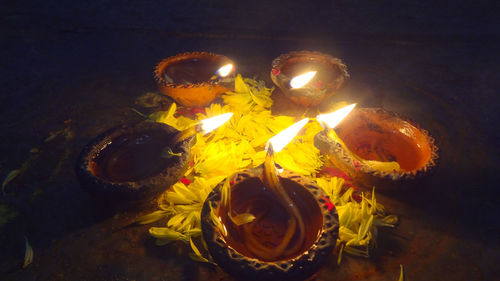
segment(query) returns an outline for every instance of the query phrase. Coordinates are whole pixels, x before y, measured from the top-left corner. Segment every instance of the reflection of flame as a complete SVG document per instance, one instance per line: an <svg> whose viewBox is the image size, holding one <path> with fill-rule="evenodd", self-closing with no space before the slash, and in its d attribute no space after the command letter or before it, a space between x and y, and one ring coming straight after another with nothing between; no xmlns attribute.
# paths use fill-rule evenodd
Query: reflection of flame
<svg viewBox="0 0 500 281"><path fill-rule="evenodd" d="M268 143L271 144L274 152L278 152L282 150L296 135L307 123L310 119L306 118L298 122L285 129L273 137L269 139Z"/></svg>
<svg viewBox="0 0 500 281"><path fill-rule="evenodd" d="M221 77L225 77L230 74L231 70L233 69L233 65L231 64L227 64L223 66L216 71L216 74Z"/></svg>
<svg viewBox="0 0 500 281"><path fill-rule="evenodd" d="M290 86L293 88L300 88L307 84L316 74L318 72L314 71L310 71L310 72L305 73L297 76L291 79L290 82Z"/></svg>
<svg viewBox="0 0 500 281"><path fill-rule="evenodd" d="M202 120L201 119L202 129L205 134L208 133L217 128L226 122L232 117L233 113L226 113L214 117Z"/></svg>
<svg viewBox="0 0 500 281"><path fill-rule="evenodd" d="M223 233L224 231L223 235L226 236L227 236L227 229L225 225L224 223L223 225L222 219L219 215L218 218L218 219L223 228Z"/></svg>
<svg viewBox="0 0 500 281"><path fill-rule="evenodd" d="M356 105L357 104L351 104L331 113L318 115L316 118L320 123L325 123L328 127L332 129L336 127L353 109Z"/></svg>

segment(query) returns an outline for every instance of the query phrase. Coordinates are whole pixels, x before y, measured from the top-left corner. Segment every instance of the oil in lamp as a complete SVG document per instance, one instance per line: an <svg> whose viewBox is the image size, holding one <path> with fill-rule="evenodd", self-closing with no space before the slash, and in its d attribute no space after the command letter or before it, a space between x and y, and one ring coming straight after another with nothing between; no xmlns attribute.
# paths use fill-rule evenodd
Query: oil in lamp
<svg viewBox="0 0 500 281"><path fill-rule="evenodd" d="M273 60L271 72L271 78L275 85L279 87L283 93L295 103L305 107L313 107L318 105L328 97L336 93L345 83L349 77L346 66L340 60L329 55L317 52L305 51L297 51L284 54Z"/></svg>
<svg viewBox="0 0 500 281"><path fill-rule="evenodd" d="M155 77L162 92L170 97L180 104L189 107L199 107L207 105L220 94L228 91L232 88L233 81L229 74L234 73L234 62L222 55L206 52L188 52L165 58L155 67Z"/></svg>
<svg viewBox="0 0 500 281"><path fill-rule="evenodd" d="M315 135L315 145L323 154L328 156L333 165L342 170L356 181L369 188L375 185L384 188L396 187L398 182L419 177L427 172L436 165L436 161L438 157L437 150L434 140L427 131L420 128L417 124L388 111L378 108L363 108L352 111L337 127L338 122L334 121L326 122L328 115L318 115L317 120L324 123L327 129ZM347 112L345 107L339 111Z"/></svg>
<svg viewBox="0 0 500 281"><path fill-rule="evenodd" d="M98 136L85 146L77 160L76 173L83 188L87 191L96 199L104 203L120 206L135 205L146 203L160 194L166 189L179 180L187 169L191 158L190 149L196 139L192 137L197 133L207 133L228 121L233 113L228 113L203 120L194 126L183 131L179 131L172 127L162 123L150 122L143 122L136 125L122 125L109 130Z"/></svg>
<svg viewBox="0 0 500 281"><path fill-rule="evenodd" d="M202 212L202 231L209 250L216 263L224 270L240 279L277 280L302 280L316 272L332 252L338 236L338 216L334 206L324 192L312 181L300 175L277 168L273 159L273 154L280 151L300 130L309 120L303 119L269 140L266 146L266 158L264 164L256 168L237 173L227 181L218 185L207 197Z"/></svg>

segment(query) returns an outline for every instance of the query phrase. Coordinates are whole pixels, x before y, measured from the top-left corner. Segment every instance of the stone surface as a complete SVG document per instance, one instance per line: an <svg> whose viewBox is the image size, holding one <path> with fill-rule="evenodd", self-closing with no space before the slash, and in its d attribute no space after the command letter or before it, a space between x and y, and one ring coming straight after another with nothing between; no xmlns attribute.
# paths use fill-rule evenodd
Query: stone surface
<svg viewBox="0 0 500 281"><path fill-rule="evenodd" d="M493 3L489 1L446 1L442 3L415 1L294 1L289 3L265 1L81 1L73 2L49 0L41 2L27 1L4 2L0 3L1 97L0 179L27 162L20 175L6 186L6 194L0 197L0 204L16 211L18 216L0 229L0 280L231 280L218 269L191 261L187 256L188 246L176 243L158 248L147 232L148 226L127 227L136 217L152 210L137 210L113 215L98 209L80 188L73 171L76 156L90 139L109 128L140 117L131 110L137 97L156 88L152 73L154 65L163 58L184 51L204 50L224 54L236 61L241 73L269 81L270 62L280 54L301 49L317 50L341 58L347 65L352 78L347 87L329 102L345 100L364 106L379 106L412 118L431 132L440 148L440 168L417 189L399 193L381 194L378 198L390 211L400 215L402 223L394 230L382 230L378 250L372 259L345 257L339 267L334 256L316 276L316 280L397 280L399 264L404 264L410 280L495 280L499 272L496 262L500 259L498 168L500 134L498 128L500 117L498 113L499 30ZM28 238L34 250L34 263L25 269L21 269L24 253L24 235ZM276 92L275 112L302 113ZM49 134L67 128L52 140L45 142Z"/></svg>

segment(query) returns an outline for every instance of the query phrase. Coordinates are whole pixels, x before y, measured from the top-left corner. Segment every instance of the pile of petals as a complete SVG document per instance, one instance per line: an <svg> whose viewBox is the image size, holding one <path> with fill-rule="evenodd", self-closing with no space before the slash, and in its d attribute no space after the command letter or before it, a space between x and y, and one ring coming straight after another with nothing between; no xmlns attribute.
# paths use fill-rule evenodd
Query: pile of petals
<svg viewBox="0 0 500 281"><path fill-rule="evenodd" d="M203 119L229 112L234 114L230 121L207 135L196 134L196 144L192 147L193 161L182 179L171 187L158 200L159 210L139 218L138 223L144 224L163 220L167 223L161 227L151 227L149 233L157 239L157 245L164 245L172 241L182 241L189 244L193 251L189 256L200 261L209 261L210 257L204 257L192 239L201 239L201 226L200 217L203 204L207 196L215 186L237 172L263 164L265 153L264 148L266 141L301 118L272 115L270 109L273 102L270 96L273 89L267 88L263 83L237 75L235 82L235 90L222 95L222 104L214 103L203 109L192 110L191 114L184 114L186 109L178 108L174 102L167 111L155 112L148 117L154 121L165 123L180 130L184 129ZM397 222L397 216L386 214L382 205L377 203L374 192L357 194L346 180L348 176L321 172L325 161L313 143L314 135L323 130L317 121L307 123L303 133L299 135L281 151L275 154L275 160L281 167L306 176L316 181L320 187L324 189L339 212L340 229L337 249L341 252L338 260L343 252L359 256L368 257L371 249L375 246L377 227L382 226L394 227Z"/></svg>

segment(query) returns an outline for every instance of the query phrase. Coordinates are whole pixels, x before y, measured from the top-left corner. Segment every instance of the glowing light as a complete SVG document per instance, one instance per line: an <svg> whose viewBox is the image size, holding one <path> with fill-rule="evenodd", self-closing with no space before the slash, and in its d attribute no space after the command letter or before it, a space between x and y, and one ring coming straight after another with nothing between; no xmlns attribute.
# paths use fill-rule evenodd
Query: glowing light
<svg viewBox="0 0 500 281"><path fill-rule="evenodd" d="M357 104L351 104L331 113L323 114L317 116L316 119L321 123L325 123L328 127L332 129L336 127L354 108Z"/></svg>
<svg viewBox="0 0 500 281"><path fill-rule="evenodd" d="M221 77L227 77L225 76L229 75L233 68L233 65L231 64L227 64L223 66L216 71L216 74Z"/></svg>
<svg viewBox="0 0 500 281"><path fill-rule="evenodd" d="M297 134L308 122L309 120L310 119L306 118L298 122L285 129L276 135L269 139L268 144L271 144L274 152L278 152L282 150Z"/></svg>
<svg viewBox="0 0 500 281"><path fill-rule="evenodd" d="M409 127L405 126L400 128L399 127L399 131L403 134L411 138L414 137L413 131ZM418 143L417 145L419 145Z"/></svg>
<svg viewBox="0 0 500 281"><path fill-rule="evenodd" d="M307 83L311 81L311 79L315 76L317 72L315 71L311 71L297 76L291 79L290 82L290 86L293 88L300 88L307 84Z"/></svg>
<svg viewBox="0 0 500 281"><path fill-rule="evenodd" d="M211 118L205 119L201 121L201 125L202 129L205 134L208 133L217 128L225 123L232 117L233 113L226 113Z"/></svg>

